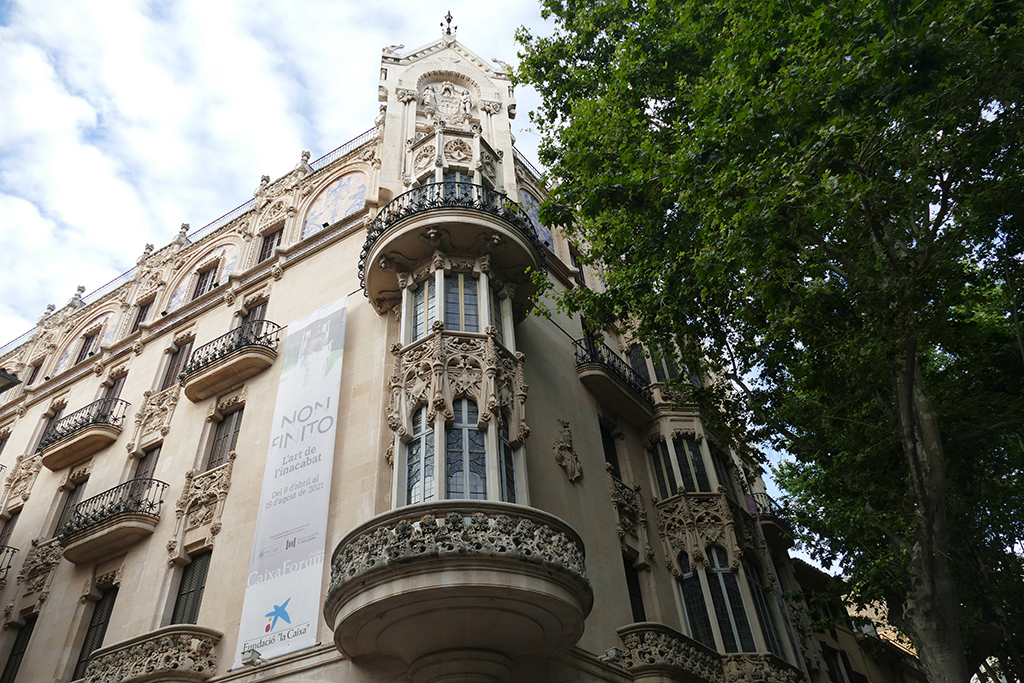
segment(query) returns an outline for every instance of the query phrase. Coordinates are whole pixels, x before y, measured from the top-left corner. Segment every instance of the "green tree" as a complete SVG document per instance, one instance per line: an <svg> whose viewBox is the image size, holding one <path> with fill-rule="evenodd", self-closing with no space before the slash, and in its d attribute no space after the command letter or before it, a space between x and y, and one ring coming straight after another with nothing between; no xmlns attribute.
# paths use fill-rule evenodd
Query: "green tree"
<svg viewBox="0 0 1024 683"><path fill-rule="evenodd" d="M890 621L910 636L931 681L964 681L990 656L1003 656L999 666L1024 680L1016 645L1024 641L1021 554L1024 386L1024 348L1020 333L1022 130L1024 38L1020 2L867 0L742 0L542 0L544 16L555 21L555 33L544 39L522 28L519 78L540 90L544 105L533 116L544 137L540 155L558 183L541 216L582 238L588 261L602 265L606 292L569 291L561 303L595 321L632 320L654 345L675 341L687 363L710 359L723 383L692 393L721 433L736 442L771 443L796 457L780 476L821 559L838 559L855 600L885 600Z"/></svg>

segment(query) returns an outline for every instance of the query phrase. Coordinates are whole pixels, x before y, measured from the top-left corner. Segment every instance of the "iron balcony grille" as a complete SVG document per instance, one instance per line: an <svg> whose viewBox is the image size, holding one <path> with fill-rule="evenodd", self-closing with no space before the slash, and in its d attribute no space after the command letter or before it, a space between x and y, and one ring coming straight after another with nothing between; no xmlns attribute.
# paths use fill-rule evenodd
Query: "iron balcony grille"
<svg viewBox="0 0 1024 683"><path fill-rule="evenodd" d="M615 374L634 390L650 405L654 406L654 398L648 382L636 372L604 343L587 338L574 341L576 366L594 363L605 365Z"/></svg>
<svg viewBox="0 0 1024 683"><path fill-rule="evenodd" d="M756 505L758 514L763 517L773 517L779 521L784 527L791 531L792 529L788 514L784 506L777 502L766 493L753 493L753 497Z"/></svg>
<svg viewBox="0 0 1024 683"><path fill-rule="evenodd" d="M502 219L528 239L538 256L542 268L547 267L543 246L537 235L531 219L521 206L505 194L484 186L461 182L446 181L439 183L429 183L413 189L400 195L387 204L377 215L370 227L359 258L358 269L360 283L366 296L365 277L366 260L376 241L393 225L410 216L432 210L455 208L463 208L484 212Z"/></svg>
<svg viewBox="0 0 1024 683"><path fill-rule="evenodd" d="M278 334L281 327L276 323L265 320L256 320L244 323L238 327L193 351L184 369L179 378L182 384L187 376L204 369L221 359L239 350L249 347L260 346L275 350L279 342Z"/></svg>
<svg viewBox="0 0 1024 683"><path fill-rule="evenodd" d="M112 398L105 398L96 401L77 411L61 418L49 430L39 444L39 451L90 426L102 424L119 427L123 424L126 411L130 404L122 399Z"/></svg>
<svg viewBox="0 0 1024 683"><path fill-rule="evenodd" d="M18 549L10 546L0 545L0 582L5 581L13 561L14 554L18 552Z"/></svg>
<svg viewBox="0 0 1024 683"><path fill-rule="evenodd" d="M157 480L141 478L130 480L78 504L69 520L58 530L58 536L62 545L71 537L119 516L129 514L146 515L159 519L163 494L168 484Z"/></svg>

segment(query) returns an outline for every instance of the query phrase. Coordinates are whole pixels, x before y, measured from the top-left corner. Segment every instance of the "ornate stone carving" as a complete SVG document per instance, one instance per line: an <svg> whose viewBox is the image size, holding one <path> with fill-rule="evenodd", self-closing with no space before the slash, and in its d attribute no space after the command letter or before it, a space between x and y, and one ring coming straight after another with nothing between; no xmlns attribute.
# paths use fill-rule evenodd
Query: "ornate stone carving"
<svg viewBox="0 0 1024 683"><path fill-rule="evenodd" d="M85 678L86 683L138 683L155 680L202 681L214 677L217 673L218 660L214 650L222 634L212 629L194 625L176 624L95 651L90 659Z"/></svg>
<svg viewBox="0 0 1024 683"><path fill-rule="evenodd" d="M471 146L464 139L456 138L447 141L444 146L445 156L450 163L463 164L468 164L473 155Z"/></svg>
<svg viewBox="0 0 1024 683"><path fill-rule="evenodd" d="M807 679L804 673L774 655L768 654L732 654L724 656L724 677L725 683L805 683Z"/></svg>
<svg viewBox="0 0 1024 683"><path fill-rule="evenodd" d="M441 517L423 513L421 509L389 516L385 520L339 546L333 558L329 594L337 590L344 584L368 574L386 570L391 565L424 559L484 557L544 566L550 570L568 572L586 581L583 546L577 538L546 520L547 515L505 505L453 501L447 505L436 506L440 511L449 510Z"/></svg>
<svg viewBox="0 0 1024 683"><path fill-rule="evenodd" d="M735 518L727 496L722 489L717 493L682 493L667 500L656 504L658 515L658 530L666 546L669 568L675 575L680 571L674 562L679 553L685 551L695 566L702 567L706 564L705 550L708 545L719 545L726 550L732 568L737 570L744 553L737 540Z"/></svg>
<svg viewBox="0 0 1024 683"><path fill-rule="evenodd" d="M23 595L39 593L38 600L41 602L45 600L47 586L54 570L63 558L63 549L59 543L59 539L55 538L48 541L40 542L40 539L33 539L16 582L22 587Z"/></svg>
<svg viewBox="0 0 1024 683"><path fill-rule="evenodd" d="M396 356L395 369L390 381L391 399L388 409L388 425L402 438L411 432L411 415L421 405L428 405L428 419L433 420L439 410L447 419L453 419L452 401L462 396L470 397L480 406L479 417L481 425L493 419L502 424L507 414L509 421L509 439L513 446L521 444L530 434L525 419L525 403L528 387L525 383L522 367L524 358L521 352L513 355L497 346L493 330L484 337L445 331L440 321L435 321L435 328L428 336L405 348L393 347L392 351Z"/></svg>
<svg viewBox="0 0 1024 683"><path fill-rule="evenodd" d="M718 653L666 626L648 623L622 627L618 632L623 645L620 665L635 677L646 674L663 674L673 680L697 680L709 683L723 683L724 679L721 657Z"/></svg>
<svg viewBox="0 0 1024 683"><path fill-rule="evenodd" d="M492 115L496 115L500 114L502 107L500 102L484 100L479 100L479 106L482 111Z"/></svg>
<svg viewBox="0 0 1024 683"><path fill-rule="evenodd" d="M617 534L621 540L626 534L637 535L640 530L646 523L646 515L640 494L641 486L638 484L631 488L608 471L609 487L612 503L618 516Z"/></svg>
<svg viewBox="0 0 1024 683"><path fill-rule="evenodd" d="M180 387L177 383L161 392L144 391L144 400L134 419L136 427L132 441L128 445L129 452L134 452L140 447L147 436L155 432L159 432L161 436L166 436L169 431L172 417L180 395Z"/></svg>
<svg viewBox="0 0 1024 683"><path fill-rule="evenodd" d="M18 456L5 484L5 498L8 510L12 507L19 507L29 499L34 482L42 466L41 454L32 455L22 455Z"/></svg>
<svg viewBox="0 0 1024 683"><path fill-rule="evenodd" d="M432 143L421 147L414 156L413 166L417 174L424 171L431 166L436 155L436 148Z"/></svg>
<svg viewBox="0 0 1024 683"><path fill-rule="evenodd" d="M176 517L175 538L168 543L169 563L173 564L182 559L185 533L202 526L209 525L211 535L219 534L224 504L231 483L231 479L236 453L231 451L225 464L205 472L198 473L194 470L188 471L181 496L176 504Z"/></svg>
<svg viewBox="0 0 1024 683"><path fill-rule="evenodd" d="M415 102L417 98L417 93L413 90L401 88L396 88L395 92L397 100L405 105L411 102Z"/></svg>
<svg viewBox="0 0 1024 683"><path fill-rule="evenodd" d="M553 449L556 462L564 471L570 483L574 482L582 476L583 471L579 458L574 449L572 442L572 437L569 421L557 420L561 426L559 439L554 442Z"/></svg>
<svg viewBox="0 0 1024 683"><path fill-rule="evenodd" d="M221 419L227 413L232 412L235 408L240 407L245 405L248 394L248 387L243 385L242 389L231 394L223 397L214 404L211 404L207 412L206 421L210 422Z"/></svg>

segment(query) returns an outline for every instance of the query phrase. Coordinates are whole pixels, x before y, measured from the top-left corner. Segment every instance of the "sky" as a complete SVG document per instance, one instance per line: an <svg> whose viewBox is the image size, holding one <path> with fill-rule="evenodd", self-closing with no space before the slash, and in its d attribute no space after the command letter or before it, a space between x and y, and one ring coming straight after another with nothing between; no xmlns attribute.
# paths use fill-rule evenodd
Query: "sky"
<svg viewBox="0 0 1024 683"><path fill-rule="evenodd" d="M490 4L453 0L442 4L410 1L291 0L0 0L0 293L0 346L31 329L48 304L65 305L80 284L91 292L132 267L148 242L162 248L186 222L194 231L249 199L263 174L276 178L293 169L304 149L316 158L371 128L378 110L377 87L382 47L401 44L409 51L438 39L444 14L450 9L460 42L483 58L518 63L514 32L522 24L539 34L547 33L536 0L504 0ZM519 115L512 125L519 149L536 165L538 137L531 129L527 112L540 104L536 92L521 86L516 93Z"/></svg>

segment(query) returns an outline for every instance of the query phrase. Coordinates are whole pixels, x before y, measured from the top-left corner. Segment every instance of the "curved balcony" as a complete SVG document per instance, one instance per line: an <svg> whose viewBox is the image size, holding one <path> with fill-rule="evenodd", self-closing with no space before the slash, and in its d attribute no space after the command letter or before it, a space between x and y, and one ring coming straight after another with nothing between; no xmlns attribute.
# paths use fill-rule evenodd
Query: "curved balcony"
<svg viewBox="0 0 1024 683"><path fill-rule="evenodd" d="M481 255L490 254L492 268L497 268L509 276L519 276L527 267L537 272L545 268L544 248L529 217L521 207L502 193L479 185L446 181L424 185L398 196L381 209L370 227L360 255L358 267L360 283L371 303L380 313L388 309L388 301L400 296L397 271L404 271L429 258L439 249L449 254ZM525 312L536 289L527 277L518 283L514 296L515 310Z"/></svg>
<svg viewBox="0 0 1024 683"><path fill-rule="evenodd" d="M752 493L759 518L767 540L778 543L786 548L791 547L794 543L793 529L789 520L785 507L765 493Z"/></svg>
<svg viewBox="0 0 1024 683"><path fill-rule="evenodd" d="M112 681L123 683L195 683L210 679L217 674L218 661L214 649L223 634L211 628L188 624L175 624L146 633L97 650L92 654L85 676L86 683L106 683Z"/></svg>
<svg viewBox="0 0 1024 683"><path fill-rule="evenodd" d="M483 674L503 679L511 657L523 654L553 656L573 646L583 634L584 622L593 605L593 593L585 573L583 543L575 531L560 519L539 510L511 504L483 501L452 500L404 507L369 520L347 534L333 552L331 580L323 610L339 651L351 657L380 655L397 658L411 664L410 677L417 683L455 674Z"/></svg>
<svg viewBox="0 0 1024 683"><path fill-rule="evenodd" d="M602 342L587 338L574 341L576 369L577 375L581 382L606 405L635 425L643 426L653 419L654 398L649 384L610 348Z"/></svg>
<svg viewBox="0 0 1024 683"><path fill-rule="evenodd" d="M153 532L160 518L163 494L168 484L152 479L132 479L78 504L69 520L58 531L59 542L64 549L64 557L75 564L93 562L114 556Z"/></svg>
<svg viewBox="0 0 1024 683"><path fill-rule="evenodd" d="M116 398L105 398L94 402L83 408L60 419L53 425L40 442L41 461L43 465L54 471L82 462L94 453L113 443L120 434L129 402Z"/></svg>
<svg viewBox="0 0 1024 683"><path fill-rule="evenodd" d="M194 402L205 399L238 387L247 379L270 367L276 358L280 326L268 320L257 320L244 323L238 327L193 351L180 378L184 393L188 399Z"/></svg>
<svg viewBox="0 0 1024 683"><path fill-rule="evenodd" d="M668 680L701 683L724 683L723 661L719 653L665 625L649 622L641 622L628 625L617 630L623 644L621 665L636 680L648 678L661 681Z"/></svg>
<svg viewBox="0 0 1024 683"><path fill-rule="evenodd" d="M5 583L15 555L18 551L18 549L10 546L0 545L0 588Z"/></svg>

